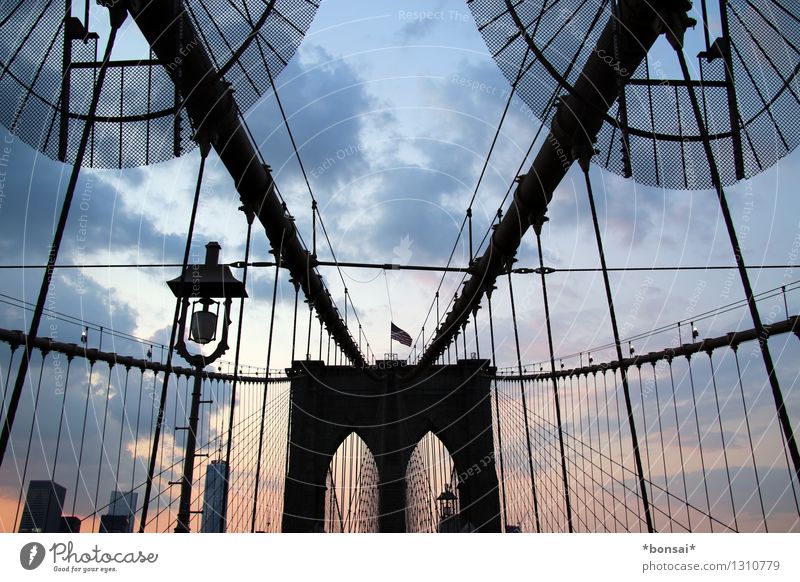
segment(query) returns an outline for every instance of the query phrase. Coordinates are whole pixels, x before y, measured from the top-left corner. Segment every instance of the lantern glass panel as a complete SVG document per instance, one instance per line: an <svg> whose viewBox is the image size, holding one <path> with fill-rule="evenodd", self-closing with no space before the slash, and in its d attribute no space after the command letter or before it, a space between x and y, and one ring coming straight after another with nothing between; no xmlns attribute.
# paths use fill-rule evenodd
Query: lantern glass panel
<svg viewBox="0 0 800 582"><path fill-rule="evenodd" d="M201 311L194 310L192 314L190 329L189 339L194 342L203 345L213 342L216 337L218 314L209 310L209 304L204 304Z"/></svg>

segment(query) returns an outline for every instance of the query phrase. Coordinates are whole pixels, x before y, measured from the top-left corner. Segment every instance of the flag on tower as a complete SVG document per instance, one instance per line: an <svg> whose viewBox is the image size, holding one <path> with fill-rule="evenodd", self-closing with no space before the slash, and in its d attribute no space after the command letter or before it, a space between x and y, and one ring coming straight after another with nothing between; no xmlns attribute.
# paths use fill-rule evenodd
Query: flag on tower
<svg viewBox="0 0 800 582"><path fill-rule="evenodd" d="M405 331L398 327L392 322L391 325L391 338L396 341L406 346L410 347L412 343L412 339L410 335Z"/></svg>

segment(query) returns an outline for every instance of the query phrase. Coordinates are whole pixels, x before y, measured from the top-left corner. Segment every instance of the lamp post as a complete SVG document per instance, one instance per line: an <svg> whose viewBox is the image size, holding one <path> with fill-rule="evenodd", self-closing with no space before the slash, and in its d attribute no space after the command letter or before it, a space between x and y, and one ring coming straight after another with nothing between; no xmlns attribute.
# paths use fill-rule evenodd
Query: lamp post
<svg viewBox="0 0 800 582"><path fill-rule="evenodd" d="M457 498L453 492L450 484L445 484L445 491L437 498L437 502L439 511L439 520L438 533L457 533L459 530L457 507Z"/></svg>
<svg viewBox="0 0 800 582"><path fill-rule="evenodd" d="M175 533L188 533L190 529L192 488L196 449L197 430L202 392L203 368L213 362L229 348L227 343L231 302L233 298L246 298L247 294L244 285L234 277L228 266L219 264L220 245L216 242L209 242L206 246L205 264L187 266L182 275L166 283L176 297L182 299L177 340L175 349L189 364L195 367L195 378L190 407L188 432L186 440L183 472ZM220 327L220 337L213 352L209 355L190 353L186 342L187 330L187 318L191 304L191 313L188 334L189 341L201 345L207 345L217 340L217 331ZM219 320L220 302L214 299L223 299L223 314L221 324Z"/></svg>

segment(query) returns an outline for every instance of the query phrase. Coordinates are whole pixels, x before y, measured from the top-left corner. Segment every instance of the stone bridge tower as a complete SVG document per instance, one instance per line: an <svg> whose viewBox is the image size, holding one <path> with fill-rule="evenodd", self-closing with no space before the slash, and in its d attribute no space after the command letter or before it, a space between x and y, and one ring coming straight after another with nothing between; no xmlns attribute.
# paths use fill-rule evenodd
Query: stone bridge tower
<svg viewBox="0 0 800 582"><path fill-rule="evenodd" d="M460 522L482 532L499 532L501 528L497 473L495 469L491 403L491 381L487 374L489 360L459 360L457 365L431 367L425 375L408 381L402 377L407 368L395 361L379 361L368 373L358 368L326 365L320 361L295 361L292 370L289 461L285 487L282 528L284 532L319 532L323 526L327 471L333 455L343 440L353 431L360 436L374 455L379 475L379 531L384 532L405 532L406 470L413 449L428 431L434 433L451 453L459 483Z"/></svg>

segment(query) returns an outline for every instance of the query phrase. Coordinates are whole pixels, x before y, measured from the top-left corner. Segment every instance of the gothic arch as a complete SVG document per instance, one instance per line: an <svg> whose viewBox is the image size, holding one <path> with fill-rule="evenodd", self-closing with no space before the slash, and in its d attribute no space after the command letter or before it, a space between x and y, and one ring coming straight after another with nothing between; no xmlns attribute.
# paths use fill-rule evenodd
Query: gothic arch
<svg viewBox="0 0 800 582"><path fill-rule="evenodd" d="M379 478L377 465L371 451L365 442L356 431L351 431L343 439L331 458L326 477L324 531L332 533L375 533L379 532L378 521L379 508L378 491Z"/></svg>

